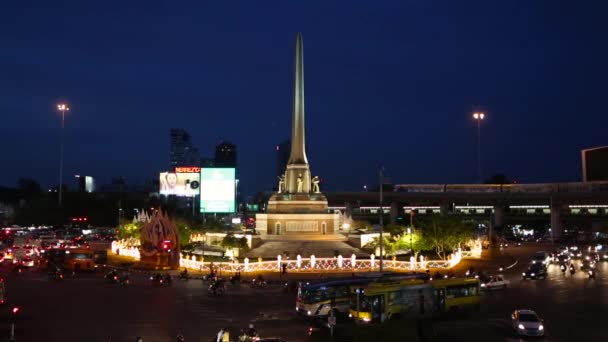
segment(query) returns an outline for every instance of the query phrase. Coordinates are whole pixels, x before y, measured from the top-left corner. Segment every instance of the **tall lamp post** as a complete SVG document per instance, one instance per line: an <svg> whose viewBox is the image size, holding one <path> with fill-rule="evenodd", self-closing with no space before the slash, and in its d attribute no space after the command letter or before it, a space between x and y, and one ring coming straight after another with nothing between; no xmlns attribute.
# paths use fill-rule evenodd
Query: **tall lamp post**
<svg viewBox="0 0 608 342"><path fill-rule="evenodd" d="M481 184L482 181L481 160L481 148L480 133L481 121L485 119L485 114L483 113L477 112L473 114L473 118L477 123L477 163L478 179Z"/></svg>
<svg viewBox="0 0 608 342"><path fill-rule="evenodd" d="M383 169L381 166L379 173L380 186L379 197L379 206L380 216L379 220L380 224L380 233L379 237L380 241L379 245L380 251L379 268L380 272L383 272Z"/></svg>
<svg viewBox="0 0 608 342"><path fill-rule="evenodd" d="M64 138L65 117L65 113L71 109L67 105L62 103L57 105L57 109L61 112L61 127L60 150L60 154L59 177L59 182L58 203L59 207L62 207L62 198L63 176L63 172Z"/></svg>

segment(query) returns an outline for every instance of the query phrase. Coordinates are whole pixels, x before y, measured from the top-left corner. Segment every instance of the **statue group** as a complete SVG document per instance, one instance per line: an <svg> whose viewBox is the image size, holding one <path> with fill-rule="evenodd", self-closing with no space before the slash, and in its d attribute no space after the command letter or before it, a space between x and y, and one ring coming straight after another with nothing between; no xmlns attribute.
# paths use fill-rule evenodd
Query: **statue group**
<svg viewBox="0 0 608 342"><path fill-rule="evenodd" d="M320 180L318 176L314 176L311 181L311 193L320 193L320 185L319 187ZM287 193L286 186L286 178L285 174L278 177L279 181L278 186L278 193ZM303 193L303 179L302 174L299 174L297 180L297 188L296 193Z"/></svg>

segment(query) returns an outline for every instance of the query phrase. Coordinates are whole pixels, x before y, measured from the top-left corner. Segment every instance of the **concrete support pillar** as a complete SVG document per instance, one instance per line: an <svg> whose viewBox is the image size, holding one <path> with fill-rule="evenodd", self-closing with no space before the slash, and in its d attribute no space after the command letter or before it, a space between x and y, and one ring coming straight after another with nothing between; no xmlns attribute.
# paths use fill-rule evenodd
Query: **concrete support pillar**
<svg viewBox="0 0 608 342"><path fill-rule="evenodd" d="M396 224L399 213L399 207L397 202L392 202L390 206L390 224Z"/></svg>
<svg viewBox="0 0 608 342"><path fill-rule="evenodd" d="M506 208L501 205L495 205L492 211L494 211L489 230L489 239L491 244L495 243L497 239L496 232L497 230L501 230L505 228L505 224Z"/></svg>
<svg viewBox="0 0 608 342"><path fill-rule="evenodd" d="M558 205L552 205L550 213L551 217L551 232L553 241L561 241L563 237L563 225L561 217L562 206Z"/></svg>
<svg viewBox="0 0 608 342"><path fill-rule="evenodd" d="M440 214L442 215L446 215L450 213L451 205L452 204L441 204L440 207Z"/></svg>
<svg viewBox="0 0 608 342"><path fill-rule="evenodd" d="M345 202L345 206L344 217L345 220L352 220L353 209L353 205L352 202Z"/></svg>

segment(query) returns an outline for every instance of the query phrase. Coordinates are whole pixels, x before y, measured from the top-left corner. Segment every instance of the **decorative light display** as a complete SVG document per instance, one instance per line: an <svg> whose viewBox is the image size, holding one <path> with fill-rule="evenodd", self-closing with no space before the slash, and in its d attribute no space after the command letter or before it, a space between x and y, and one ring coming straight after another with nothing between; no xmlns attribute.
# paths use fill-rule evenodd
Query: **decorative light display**
<svg viewBox="0 0 608 342"><path fill-rule="evenodd" d="M230 262L213 262L213 267L215 271L232 272L280 272L283 264L292 272L310 273L329 272L368 272L377 269L376 257L372 254L369 259L363 259L357 260L356 255L352 254L350 258L345 258L341 255L331 258L316 258L313 254L307 259L298 254L296 260L284 259L279 254L276 261L263 261L259 257L257 263L250 263L249 258L244 258L243 263L239 263L236 259ZM447 260L425 260L424 256L419 257L419 262L412 256L409 261L401 261L397 260L385 261L384 266L385 270L403 272L436 268L448 269L455 266L465 257L477 258L481 256L481 242L477 241L470 251L463 251L459 249L450 255ZM131 257L139 261L139 245L134 245L132 240L112 241L111 251L119 255ZM203 258L199 261L193 256L182 255L179 266L201 271L210 271L211 262L205 262Z"/></svg>

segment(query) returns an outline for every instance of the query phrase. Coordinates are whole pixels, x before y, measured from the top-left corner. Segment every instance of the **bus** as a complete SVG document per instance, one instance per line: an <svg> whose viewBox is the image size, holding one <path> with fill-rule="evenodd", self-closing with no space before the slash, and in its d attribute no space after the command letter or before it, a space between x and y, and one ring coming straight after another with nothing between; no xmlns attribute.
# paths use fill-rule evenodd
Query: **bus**
<svg viewBox="0 0 608 342"><path fill-rule="evenodd" d="M380 281L372 283L362 287L353 286L351 289L350 312L349 317L365 322L383 322L388 319L412 317L426 317L432 315L433 305L433 288L429 282L421 279L410 279L408 280L386 281Z"/></svg>
<svg viewBox="0 0 608 342"><path fill-rule="evenodd" d="M425 273L371 273L373 274L362 275L345 278L337 278L311 283L300 283L296 303L296 312L304 316L312 318L319 318L328 316L333 309L335 315L348 315L350 307L350 295L351 287L356 286L363 286L372 282L381 280L418 279L428 279L428 275Z"/></svg>
<svg viewBox="0 0 608 342"><path fill-rule="evenodd" d="M64 268L68 270L79 271L83 270L92 271L95 269L95 258L94 251L86 248L70 248L65 250Z"/></svg>
<svg viewBox="0 0 608 342"><path fill-rule="evenodd" d="M351 286L350 312L349 316L356 320L364 322L383 322L388 319L419 317L440 316L447 313L463 311L479 311L480 297L480 284L478 279L461 279L452 278L427 281L420 279L414 279L395 281L379 281L362 286Z"/></svg>
<svg viewBox="0 0 608 342"><path fill-rule="evenodd" d="M480 285L479 279L473 278L449 278L447 279L439 279L431 281L435 303L434 311L439 315L446 313L469 311L479 311L481 298Z"/></svg>

